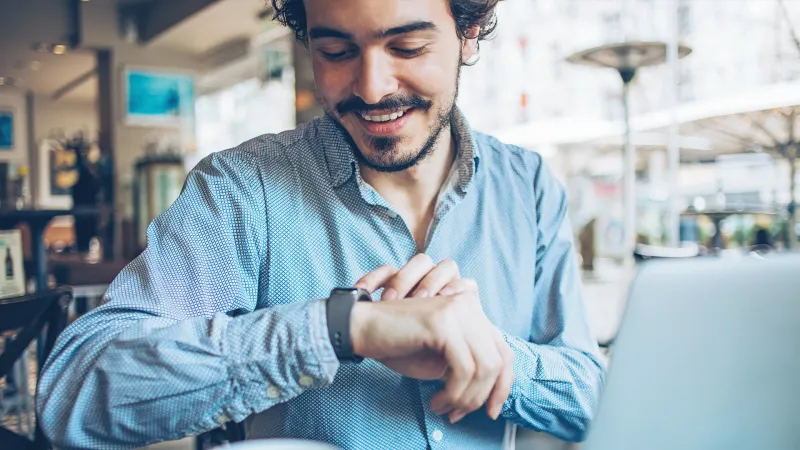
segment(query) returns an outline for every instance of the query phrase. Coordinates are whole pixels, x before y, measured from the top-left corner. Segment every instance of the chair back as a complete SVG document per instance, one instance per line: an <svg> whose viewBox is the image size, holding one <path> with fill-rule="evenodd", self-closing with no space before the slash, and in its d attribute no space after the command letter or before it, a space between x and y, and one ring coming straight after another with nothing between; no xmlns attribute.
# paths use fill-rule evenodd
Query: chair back
<svg viewBox="0 0 800 450"><path fill-rule="evenodd" d="M25 354L25 350L35 338L44 336L44 341L37 355L38 372L51 352L58 336L66 326L67 316L67 309L72 299L72 291L70 287L60 287L60 288L13 298L0 299L0 335L12 331L16 332L12 338L6 340L6 344L0 356L0 378L7 376L11 371L15 362ZM51 448L37 425L33 442L26 437L0 426L0 441L4 450L41 450Z"/></svg>

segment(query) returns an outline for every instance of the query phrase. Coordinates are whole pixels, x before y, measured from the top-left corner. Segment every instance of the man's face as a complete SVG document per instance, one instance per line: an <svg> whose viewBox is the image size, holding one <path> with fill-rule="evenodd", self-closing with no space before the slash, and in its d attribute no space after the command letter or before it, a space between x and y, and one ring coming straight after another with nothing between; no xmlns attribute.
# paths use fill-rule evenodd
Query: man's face
<svg viewBox="0 0 800 450"><path fill-rule="evenodd" d="M474 41L462 41L457 35L455 22L449 11L448 0L305 0L310 51L312 59L318 98L323 107L349 134L355 143L362 162L376 170L389 172L403 170L414 165L431 151L443 130L447 130L457 93L459 71L462 61L471 57L474 50Z"/></svg>

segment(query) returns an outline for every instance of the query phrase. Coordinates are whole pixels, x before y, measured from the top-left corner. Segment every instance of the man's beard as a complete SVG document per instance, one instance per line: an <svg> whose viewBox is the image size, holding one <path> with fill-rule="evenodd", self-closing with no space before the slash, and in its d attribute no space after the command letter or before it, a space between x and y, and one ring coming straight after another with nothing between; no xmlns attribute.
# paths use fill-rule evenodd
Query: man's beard
<svg viewBox="0 0 800 450"><path fill-rule="evenodd" d="M347 114L353 114L358 116L362 113L377 110L392 110L404 108L413 108L423 114L431 109L432 103L415 95L395 95L382 100L376 104L368 105L359 97L353 96L336 104L336 113L325 107L326 113L335 119L334 121L341 130L353 149L355 157L364 165L376 171L387 173L403 171L416 165L430 155L437 144L443 132L450 130L450 125L458 95L461 66L461 52L459 52L459 61L455 84L455 90L453 95L436 114L436 118L429 128L428 137L420 149L416 152L404 155L399 147L401 143L401 137L362 135L367 140L366 144L375 152L369 156L358 147L353 138L342 124L342 118Z"/></svg>

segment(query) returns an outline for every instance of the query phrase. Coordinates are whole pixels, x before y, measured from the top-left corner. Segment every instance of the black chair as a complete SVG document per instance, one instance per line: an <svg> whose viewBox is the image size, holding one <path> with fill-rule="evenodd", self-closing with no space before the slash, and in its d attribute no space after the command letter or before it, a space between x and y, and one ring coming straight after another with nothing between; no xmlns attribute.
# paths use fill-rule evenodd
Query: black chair
<svg viewBox="0 0 800 450"><path fill-rule="evenodd" d="M195 439L195 450L207 450L223 446L227 444L243 441L245 440L245 432L243 423L227 422L223 426L198 435Z"/></svg>
<svg viewBox="0 0 800 450"><path fill-rule="evenodd" d="M66 326L68 306L72 300L72 290L68 286L55 289L28 295L0 300L0 333L15 332L14 336L7 341L4 349L0 356L0 378L5 377L10 373L15 362L20 359L31 342L44 334L44 342L37 355L38 366L40 372L44 362L52 350L56 339ZM51 448L41 431L37 421L33 441L10 430L0 426L0 446L5 450L42 450Z"/></svg>

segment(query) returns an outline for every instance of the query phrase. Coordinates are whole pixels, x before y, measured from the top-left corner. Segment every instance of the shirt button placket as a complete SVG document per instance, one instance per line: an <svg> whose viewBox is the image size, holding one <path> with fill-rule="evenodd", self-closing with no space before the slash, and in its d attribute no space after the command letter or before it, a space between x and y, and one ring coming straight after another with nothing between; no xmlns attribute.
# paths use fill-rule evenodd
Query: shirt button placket
<svg viewBox="0 0 800 450"><path fill-rule="evenodd" d="M420 397L424 410L425 425L427 432L427 439L431 450L445 449L449 448L447 439L445 432L449 423L446 415L442 416L438 416L429 408L430 400L438 390L437 386L430 382L419 382L419 389Z"/></svg>

